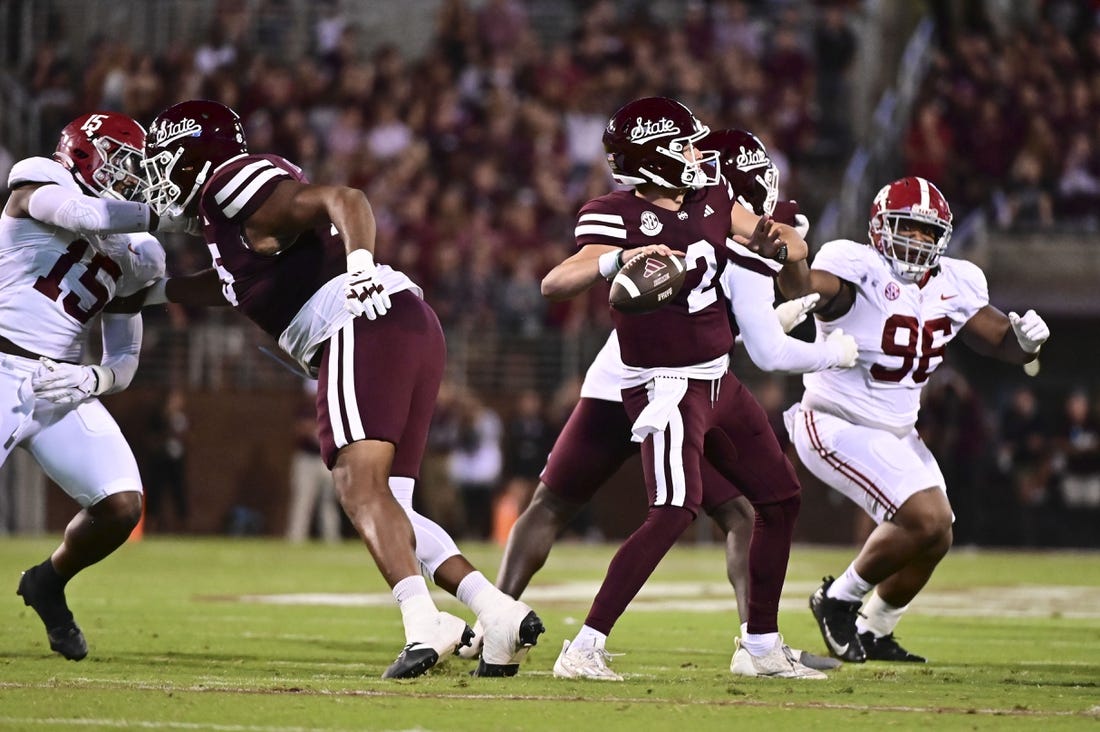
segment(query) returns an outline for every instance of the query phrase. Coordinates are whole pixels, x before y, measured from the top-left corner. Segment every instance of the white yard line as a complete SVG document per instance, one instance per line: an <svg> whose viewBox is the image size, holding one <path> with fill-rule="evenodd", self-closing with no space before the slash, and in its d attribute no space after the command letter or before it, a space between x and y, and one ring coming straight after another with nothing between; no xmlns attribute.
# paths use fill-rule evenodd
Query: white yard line
<svg viewBox="0 0 1100 732"><path fill-rule="evenodd" d="M1019 585L1000 587L980 587L961 590L925 590L912 607L913 614L960 617L1059 617L1073 619L1100 619L1100 588L1087 586L1037 585ZM666 611L712 613L737 611L733 596L728 584L717 582L654 582L646 585L631 606L631 612ZM288 605L358 607L392 606L393 601L391 593L338 594L334 593L297 593L285 594L231 596L199 599L232 600L249 603ZM573 582L530 587L523 598L532 604L545 603L590 602L600 587L598 582ZM787 583L779 609L789 611L805 609L807 598L818 585L810 583ZM452 599L449 595L436 594L441 601Z"/></svg>
<svg viewBox="0 0 1100 732"><path fill-rule="evenodd" d="M78 685L85 690L97 687L180 693L228 693L252 695L268 695L288 693L305 696L429 699L457 701L530 701L605 704L652 704L705 707L744 707L790 709L816 709L867 712L893 712L923 714L948 714L1044 718L1049 717L1100 716L1100 706L1084 710L1038 710L1007 708L986 708L864 704L811 701L797 702L774 702L746 699L679 699L674 701L650 696L636 697L607 696L593 697L566 695L468 693L412 693L401 691L341 689L337 690L296 688L292 691L257 687L246 687L210 684L188 685L132 683L115 680L82 677L63 684L0 682L1 689L56 689ZM42 718L17 718L0 716L0 725L24 723L41 725L126 726L173 729L212 729L221 732L315 732L316 728L213 724L146 720L113 720Z"/></svg>

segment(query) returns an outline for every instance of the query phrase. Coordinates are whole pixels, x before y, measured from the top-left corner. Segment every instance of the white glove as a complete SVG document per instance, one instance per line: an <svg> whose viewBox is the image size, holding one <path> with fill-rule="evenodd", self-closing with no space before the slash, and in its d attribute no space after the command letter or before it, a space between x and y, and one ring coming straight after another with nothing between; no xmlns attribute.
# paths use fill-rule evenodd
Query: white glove
<svg viewBox="0 0 1100 732"><path fill-rule="evenodd" d="M57 362L41 356L39 368L31 376L31 386L36 397L58 404L73 404L103 393L114 384L114 376L111 370L98 365L77 365Z"/></svg>
<svg viewBox="0 0 1100 732"><path fill-rule="evenodd" d="M202 227L201 222L198 216L185 216L184 214L173 209L160 216L157 226L156 232L178 233L185 233L194 236L202 236Z"/></svg>
<svg viewBox="0 0 1100 732"><path fill-rule="evenodd" d="M346 309L356 317L365 314L368 319L373 320L387 312L391 306L390 297L377 278L377 269L370 251L363 249L355 249L347 255L349 279L346 288Z"/></svg>
<svg viewBox="0 0 1100 732"><path fill-rule="evenodd" d="M820 298L820 293L811 293L802 297L784 302L775 307L775 313L785 333L789 333L793 328L805 321L809 313L815 306Z"/></svg>
<svg viewBox="0 0 1100 732"><path fill-rule="evenodd" d="M1008 316L1020 346L1027 353L1037 353L1042 345L1050 336L1049 328L1043 319L1033 310L1028 310L1022 317L1011 311Z"/></svg>
<svg viewBox="0 0 1100 732"><path fill-rule="evenodd" d="M859 354L857 343L854 337L846 333L839 328L829 334L825 340L828 349L834 357L836 362L836 368L852 368L857 362Z"/></svg>
<svg viewBox="0 0 1100 732"><path fill-rule="evenodd" d="M805 239L810 228L810 223L806 215L800 213L795 215L794 220L795 218L794 230L804 239Z"/></svg>

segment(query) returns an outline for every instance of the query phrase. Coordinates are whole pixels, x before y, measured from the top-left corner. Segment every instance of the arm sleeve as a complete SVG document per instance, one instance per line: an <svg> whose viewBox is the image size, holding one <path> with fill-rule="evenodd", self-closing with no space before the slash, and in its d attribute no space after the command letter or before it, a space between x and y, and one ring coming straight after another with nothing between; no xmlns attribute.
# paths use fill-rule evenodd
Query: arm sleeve
<svg viewBox="0 0 1100 732"><path fill-rule="evenodd" d="M773 294L773 278L738 267L727 267L722 276L722 286L726 290L741 333L743 344L755 365L766 371L784 371L796 373L824 370L837 365L835 357L825 342L808 343L785 334L772 308Z"/></svg>
<svg viewBox="0 0 1100 732"><path fill-rule="evenodd" d="M112 386L103 393L114 393L122 390L129 386L136 372L138 364L143 332L142 320L140 314L117 314L103 313L102 318L102 332L103 354L100 366L111 371L114 377Z"/></svg>
<svg viewBox="0 0 1100 732"><path fill-rule="evenodd" d="M102 235L106 234L147 232L150 224L150 209L146 203L101 199L66 189L58 185L45 185L34 191L28 200L28 212L36 220L74 232Z"/></svg>

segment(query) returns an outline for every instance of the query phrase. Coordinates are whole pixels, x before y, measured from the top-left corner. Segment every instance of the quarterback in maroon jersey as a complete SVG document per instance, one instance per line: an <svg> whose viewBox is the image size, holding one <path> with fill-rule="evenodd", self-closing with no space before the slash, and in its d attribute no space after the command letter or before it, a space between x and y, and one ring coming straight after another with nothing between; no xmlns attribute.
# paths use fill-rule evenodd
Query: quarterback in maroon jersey
<svg viewBox="0 0 1100 732"><path fill-rule="evenodd" d="M747 630L739 640L730 670L740 675L824 679L824 675L799 663L778 633L777 611L801 495L797 480L753 397L727 369L734 338L720 278L731 259L726 240L731 236L745 251L780 262L805 259L809 249L794 228L754 214L736 201L731 185L721 176L718 151L703 152L699 145L709 132L682 103L656 96L630 102L612 116L602 138L614 179L634 189L612 192L582 206L575 231L579 251L549 273L542 283L543 294L555 300L572 297L614 274L632 257L652 251L683 256L688 270L686 282L671 303L651 313L632 315L612 311L623 360L622 395L635 440L642 443L642 460L650 505L646 519L617 552L580 632L564 645L554 668L555 676L621 680L607 665L606 637L631 600L707 499L702 475L704 456L747 496L757 514L749 553L750 582Z"/></svg>
<svg viewBox="0 0 1100 732"><path fill-rule="evenodd" d="M623 408L620 383L623 366L617 334L613 331L586 373L581 389L581 396L551 450L533 498L510 532L497 578L498 588L518 599L547 558L557 536L624 463L639 451L639 445L631 440L630 423ZM731 309L746 326L742 329L743 345L757 366L765 370L800 372L847 366L855 359L853 339L847 351L836 343L806 343L783 335L796 324L807 305L793 300L778 307L779 323L767 324L774 298L773 281L778 265L742 251L732 254L746 266L728 266L721 281ZM800 233L808 228L808 221L797 214L797 204L789 201L778 207L779 175L762 142L746 130L715 130L699 143L700 148L720 151L721 171L733 187L738 202L755 213L774 215L779 222L799 226ZM735 591L739 617L748 618L748 553L755 514L750 503L705 459L701 464L704 508L726 535L727 575ZM802 651L794 651L801 663L822 670L838 667L839 662Z"/></svg>
<svg viewBox="0 0 1100 732"><path fill-rule="evenodd" d="M157 211L199 215L214 268L190 277L172 278L154 288L146 302L230 303L276 339L304 371L318 378L317 418L323 458L332 470L340 501L400 604L407 644L383 678L416 677L469 641L473 633L462 619L437 610L419 569L426 568L438 584L472 608L487 631L477 675L511 675L544 628L532 609L500 592L464 558L444 529L412 510L412 498L445 361L445 344L439 321L417 285L402 273L374 261L375 219L363 192L346 187L309 184L299 168L278 156L249 154L238 115L212 100L192 100L167 109L150 125L146 154L149 204Z"/></svg>

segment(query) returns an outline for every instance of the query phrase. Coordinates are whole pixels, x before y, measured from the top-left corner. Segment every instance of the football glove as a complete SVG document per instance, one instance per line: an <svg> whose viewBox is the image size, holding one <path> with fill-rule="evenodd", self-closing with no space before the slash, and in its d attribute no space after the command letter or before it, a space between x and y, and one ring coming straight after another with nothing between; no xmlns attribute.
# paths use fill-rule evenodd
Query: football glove
<svg viewBox="0 0 1100 732"><path fill-rule="evenodd" d="M836 368L852 368L857 362L859 354L856 339L839 328L829 334L825 340L828 348L836 360Z"/></svg>
<svg viewBox="0 0 1100 732"><path fill-rule="evenodd" d="M785 333L789 333L792 329L804 321L820 299L820 293L811 293L802 297L786 301L775 307L775 313Z"/></svg>
<svg viewBox="0 0 1100 732"><path fill-rule="evenodd" d="M1022 317L1013 311L1009 313L1009 320L1022 350L1031 354L1037 353L1042 345L1049 337L1050 333L1049 328L1043 319L1033 310L1028 310Z"/></svg>
<svg viewBox="0 0 1100 732"><path fill-rule="evenodd" d="M378 280L377 269L370 251L363 249L355 249L347 255L349 278L345 289L346 297L346 309L354 316L366 315L368 319L373 320L387 312L391 306L390 296Z"/></svg>
<svg viewBox="0 0 1100 732"><path fill-rule="evenodd" d="M114 379L112 370L96 365L77 365L57 362L45 357L41 357L39 366L31 376L31 386L36 397L58 404L73 404L104 393L113 385Z"/></svg>

